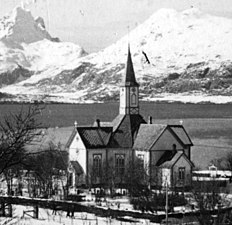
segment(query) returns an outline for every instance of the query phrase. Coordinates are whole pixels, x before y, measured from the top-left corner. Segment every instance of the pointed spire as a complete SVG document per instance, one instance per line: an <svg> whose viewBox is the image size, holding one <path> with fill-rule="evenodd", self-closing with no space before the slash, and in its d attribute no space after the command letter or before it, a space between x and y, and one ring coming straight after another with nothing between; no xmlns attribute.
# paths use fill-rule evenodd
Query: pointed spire
<svg viewBox="0 0 232 225"><path fill-rule="evenodd" d="M133 64L130 51L130 46L128 43L128 54L126 68L126 72L125 79L123 83L124 86L139 86L139 85L136 80L134 71Z"/></svg>

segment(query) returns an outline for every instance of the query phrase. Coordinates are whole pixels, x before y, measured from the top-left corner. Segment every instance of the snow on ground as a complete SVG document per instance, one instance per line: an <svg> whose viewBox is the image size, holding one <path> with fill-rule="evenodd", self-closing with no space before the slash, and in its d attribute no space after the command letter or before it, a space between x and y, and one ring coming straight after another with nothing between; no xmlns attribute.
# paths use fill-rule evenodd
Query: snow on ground
<svg viewBox="0 0 232 225"><path fill-rule="evenodd" d="M230 96L222 96L218 95L216 96L199 93L192 94L186 93L174 94L167 93L158 95L156 95L153 97L149 97L142 99L145 101L161 101L174 102L193 103L197 104L198 103L204 103L208 102L211 103L220 104L231 103L232 101L232 97Z"/></svg>
<svg viewBox="0 0 232 225"><path fill-rule="evenodd" d="M56 215L54 214L53 214L52 210L39 208L39 219L34 219L27 215L26 216L25 214L23 218L24 211L32 210L32 208L33 207L13 205L13 218L8 218L0 217L0 224L15 225L51 225L72 225L76 224L87 225L128 225L134 224L141 225L154 225L158 223L152 223L148 220L142 219L136 219L125 217L125 219L130 219L134 221L133 223L129 222L116 220L111 218L102 217L98 217L93 214L82 212L75 212L75 213L73 218L67 217L66 216L66 212L61 211L57 211ZM27 213L31 215L33 214L31 213Z"/></svg>
<svg viewBox="0 0 232 225"><path fill-rule="evenodd" d="M187 93L188 94L182 93L184 94L174 94L167 93L158 95L156 95L152 97L145 97L141 98L141 101L156 102L164 101L165 102L174 102L191 103L195 104L202 103L208 103L223 104L232 103L232 96L218 96L208 95L200 93L191 95ZM15 98L14 101L18 102L23 101L27 101L42 100L46 102L69 103L85 103L89 104L98 102L102 102L100 101L90 100L86 100L85 97L86 92L87 94L87 90L76 91L71 93L65 93L61 92L56 94L52 94L51 96L45 96L45 94L37 91L32 88L29 93L25 95L21 95ZM17 96L17 90L20 89L23 93L23 87L15 85L16 86L11 86L11 88L9 88L11 94L16 94ZM4 99L1 100L4 101Z"/></svg>
<svg viewBox="0 0 232 225"><path fill-rule="evenodd" d="M24 53L28 60L31 64L30 70L37 71L45 70L50 68L52 66L56 67L61 68L64 70L66 69L66 65L70 65L76 64L76 60L84 53L82 48L79 46L75 44L68 42L53 42L49 40L45 39L29 44L22 44L22 45L24 49ZM71 66L67 68L72 70Z"/></svg>

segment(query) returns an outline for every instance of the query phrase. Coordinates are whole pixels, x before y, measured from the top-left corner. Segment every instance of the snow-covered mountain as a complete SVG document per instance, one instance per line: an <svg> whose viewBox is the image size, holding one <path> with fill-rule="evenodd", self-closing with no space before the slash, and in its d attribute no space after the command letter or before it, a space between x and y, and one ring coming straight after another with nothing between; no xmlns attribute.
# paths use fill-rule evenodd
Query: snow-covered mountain
<svg viewBox="0 0 232 225"><path fill-rule="evenodd" d="M44 22L41 17L34 19L30 12L17 6L12 12L12 13L0 19L0 88L10 84L14 84L42 73L44 77L51 77L57 73L52 71L59 67L84 55L85 55L85 51L79 46L72 43L68 43L60 42L58 38L54 38L46 31Z"/></svg>
<svg viewBox="0 0 232 225"><path fill-rule="evenodd" d="M1 39L6 51L0 53L0 69L1 73L0 78L4 76L13 78L12 67L23 73L12 84L1 88L0 92L15 94L21 99L37 99L39 95L41 99L61 101L74 101L81 102L86 101L113 100L118 98L118 86L124 73L124 69L127 56L128 40L131 49L136 76L141 85L141 95L144 100L157 100L198 101L200 96L200 101L215 101L226 102L231 101L232 89L232 19L217 17L202 13L198 9L193 8L180 12L170 9L162 9L156 12L146 21L116 43L101 51L83 57L84 51L80 47L70 43L52 42L50 36L46 31L41 20L33 20L46 39L31 42L15 38L14 43L19 42L21 47L10 47ZM31 14L18 9L19 13L14 13L19 17ZM12 32L8 32L6 36L10 34L14 36Z"/></svg>

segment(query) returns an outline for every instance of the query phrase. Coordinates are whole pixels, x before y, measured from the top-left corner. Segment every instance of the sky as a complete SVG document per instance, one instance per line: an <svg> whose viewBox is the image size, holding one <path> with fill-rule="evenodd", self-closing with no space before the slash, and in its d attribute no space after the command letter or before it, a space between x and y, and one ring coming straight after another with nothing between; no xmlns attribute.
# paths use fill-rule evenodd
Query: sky
<svg viewBox="0 0 232 225"><path fill-rule="evenodd" d="M228 17L232 18L232 0L116 0L118 1L110 0L0 0L0 19L15 7L23 4L25 8L29 9L34 17L41 16L45 21L47 30L54 37L58 37L63 41L71 41L83 47L88 52L95 52L101 50L120 39L123 36L147 19L158 10L162 8L171 8L182 11L191 7L195 7L206 13L218 16Z"/></svg>

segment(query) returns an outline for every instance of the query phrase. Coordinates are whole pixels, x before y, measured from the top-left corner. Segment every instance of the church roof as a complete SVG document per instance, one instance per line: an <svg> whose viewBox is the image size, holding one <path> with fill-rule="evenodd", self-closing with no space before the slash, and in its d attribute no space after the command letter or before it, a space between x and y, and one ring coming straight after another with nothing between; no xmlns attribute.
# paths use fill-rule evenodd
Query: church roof
<svg viewBox="0 0 232 225"><path fill-rule="evenodd" d="M83 169L79 163L78 161L70 161L71 166L72 166L75 171L76 174L80 175L84 173Z"/></svg>
<svg viewBox="0 0 232 225"><path fill-rule="evenodd" d="M176 153L170 160L166 161L162 164L161 165L162 168L172 168L181 157L184 157L193 167L194 165L187 157L184 153L179 151L179 152Z"/></svg>
<svg viewBox="0 0 232 225"><path fill-rule="evenodd" d="M192 146L193 144L190 138L182 125L169 125L169 126L171 129L177 136L181 142L185 145L190 145Z"/></svg>
<svg viewBox="0 0 232 225"><path fill-rule="evenodd" d="M138 114L130 114L120 115L120 114L112 121L113 127L113 133L110 140L109 147L116 148L132 148L136 136L141 123L146 123L142 116Z"/></svg>
<svg viewBox="0 0 232 225"><path fill-rule="evenodd" d="M134 144L133 148L137 150L149 150L153 144L161 134L167 126L168 125L158 124L141 124L137 137Z"/></svg>
<svg viewBox="0 0 232 225"><path fill-rule="evenodd" d="M86 148L102 148L107 147L112 131L112 127L78 127L76 128Z"/></svg>
<svg viewBox="0 0 232 225"><path fill-rule="evenodd" d="M128 45L128 54L126 68L126 74L124 79L125 79L122 84L124 86L139 86L139 85L136 80L134 71L133 64L130 51L130 47Z"/></svg>
<svg viewBox="0 0 232 225"><path fill-rule="evenodd" d="M165 151L163 154L159 159L156 164L156 166L159 166L166 162L168 162L174 158L174 156L176 156L180 153L175 150L168 150L170 151Z"/></svg>
<svg viewBox="0 0 232 225"><path fill-rule="evenodd" d="M170 168L174 166L174 165L179 159L183 154L183 152L177 152L171 159L166 161L162 164L161 163L161 167L166 168Z"/></svg>
<svg viewBox="0 0 232 225"><path fill-rule="evenodd" d="M158 139L165 129L169 129L182 145L193 145L187 133L182 125L173 125L155 124L142 124L139 129L137 137L134 144L133 148L137 150L149 150L156 141Z"/></svg>

